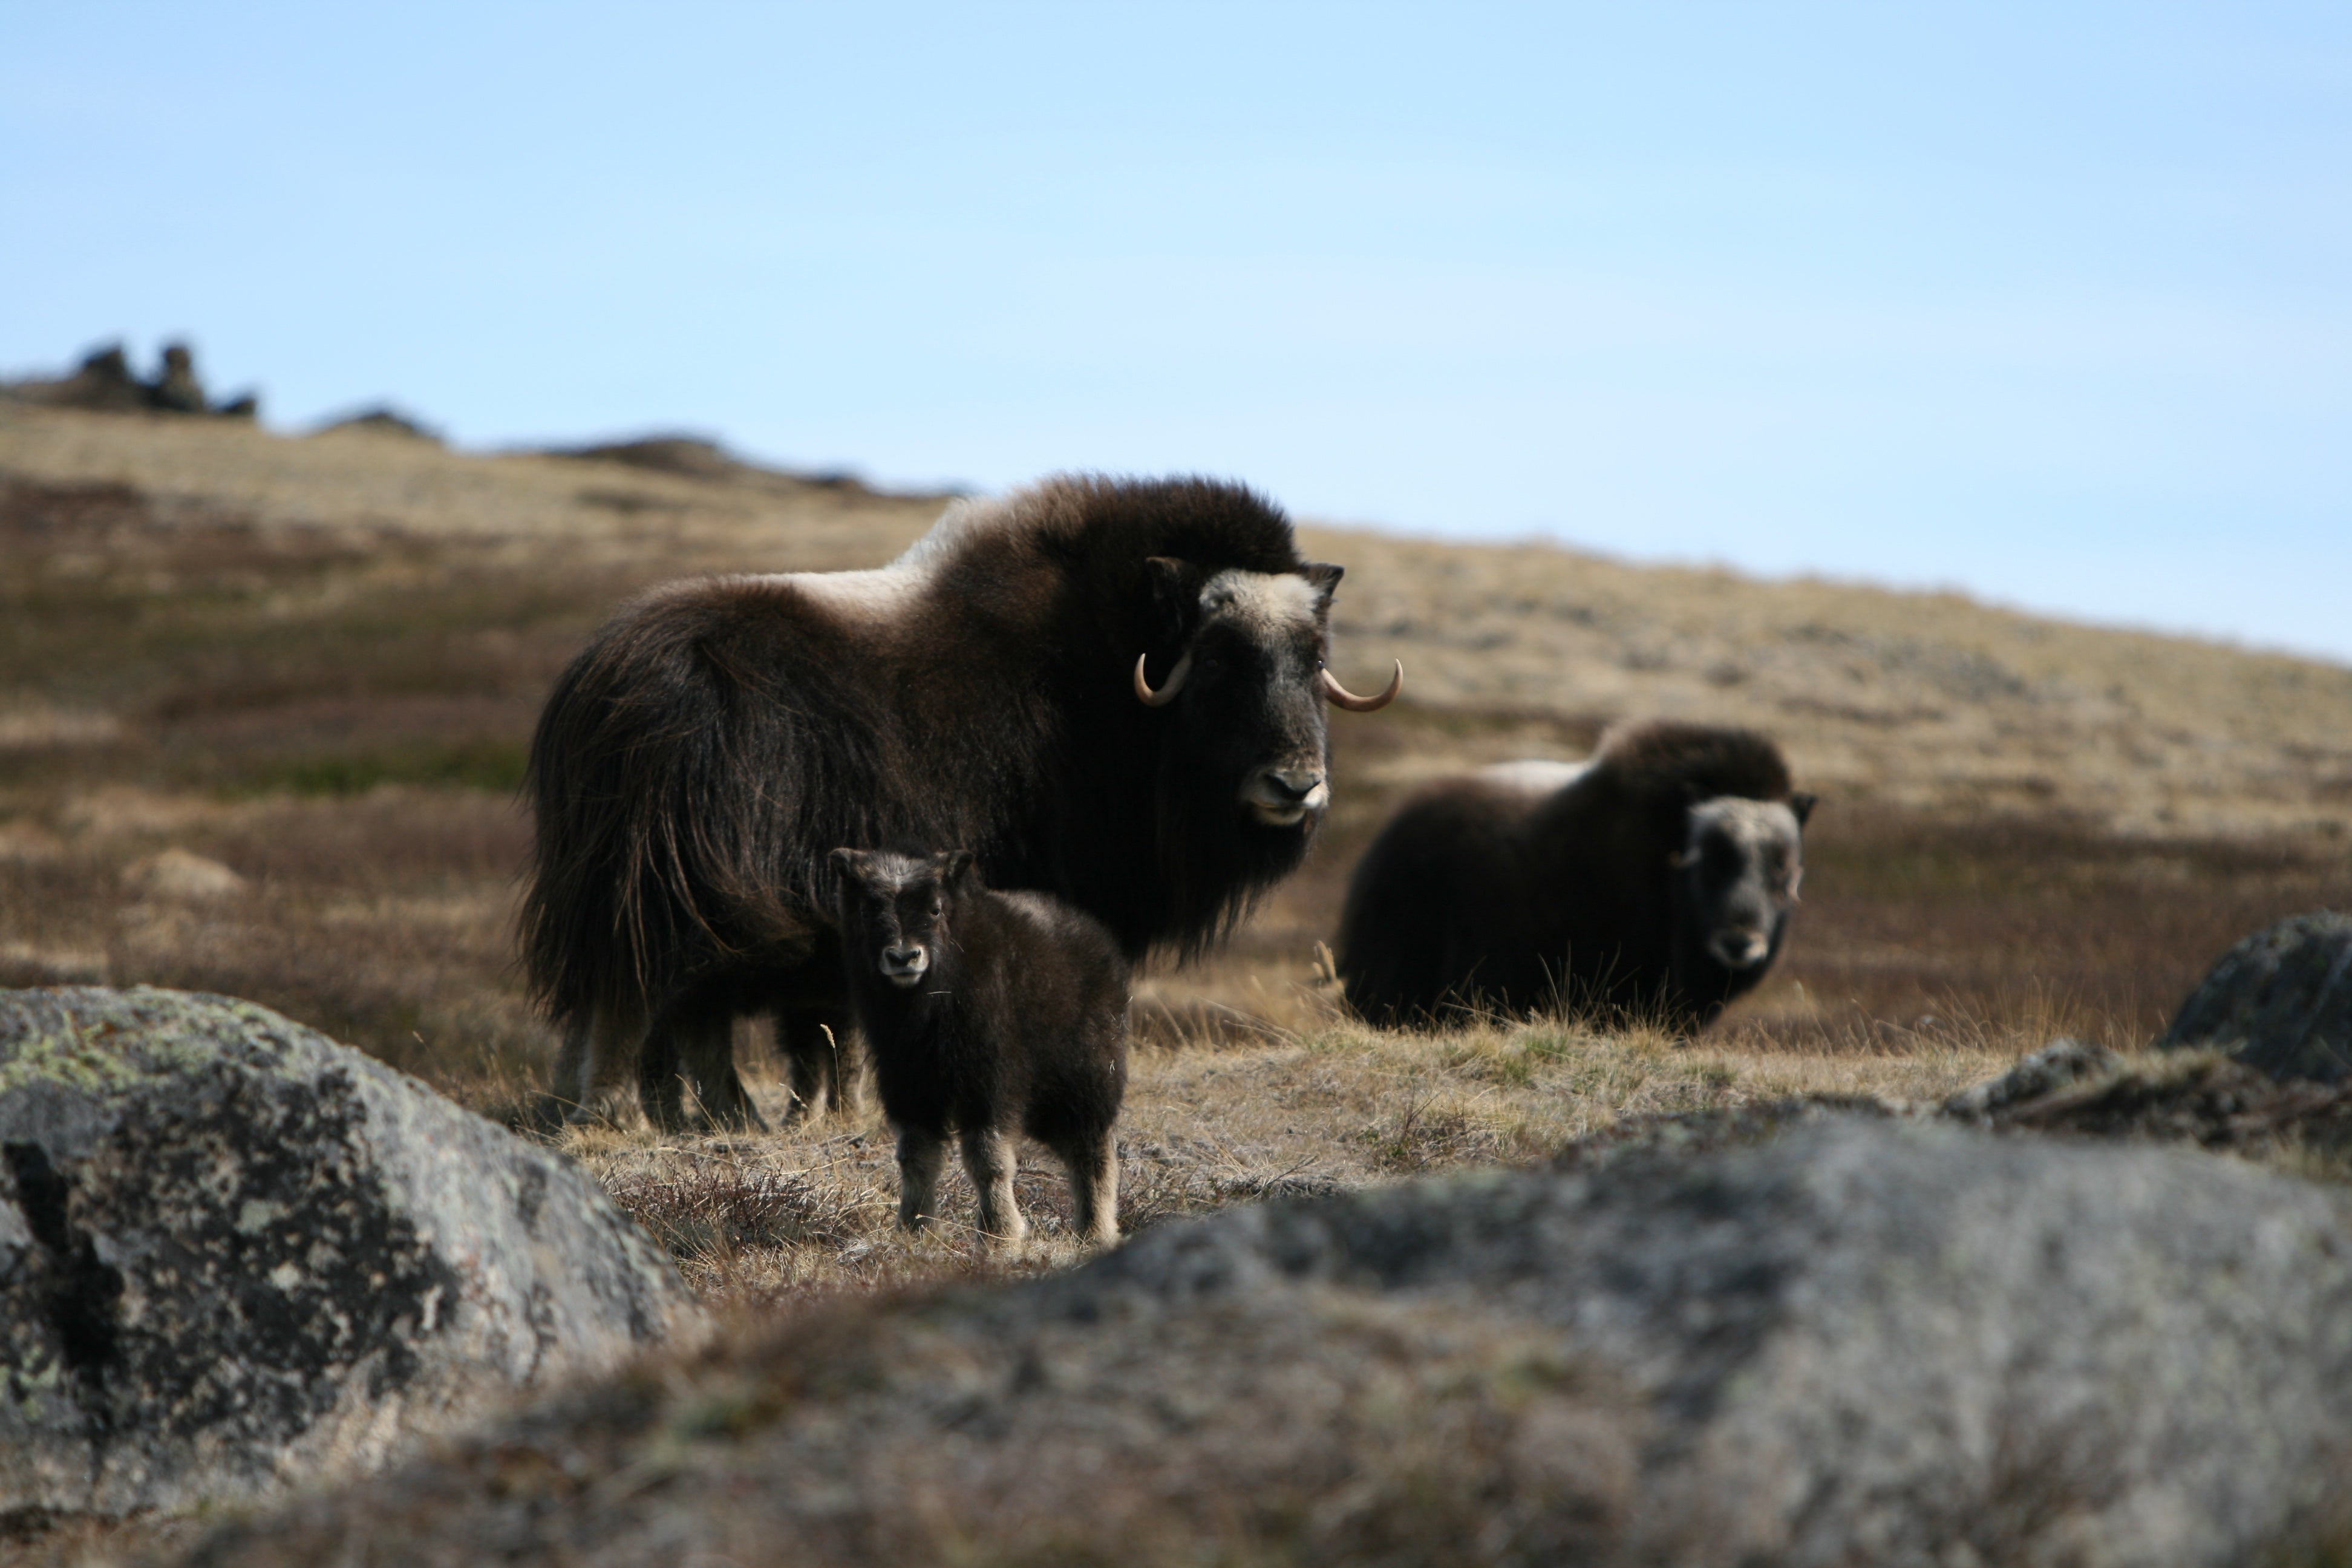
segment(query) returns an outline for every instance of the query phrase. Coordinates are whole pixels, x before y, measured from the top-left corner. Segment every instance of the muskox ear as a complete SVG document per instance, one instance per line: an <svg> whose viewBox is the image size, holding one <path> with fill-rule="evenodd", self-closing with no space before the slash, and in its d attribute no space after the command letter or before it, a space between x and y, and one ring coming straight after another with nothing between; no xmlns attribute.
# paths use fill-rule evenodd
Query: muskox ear
<svg viewBox="0 0 2352 1568"><path fill-rule="evenodd" d="M1808 822L1811 814L1819 800L1815 794L1808 792L1795 792L1790 796L1788 804L1801 828Z"/></svg>
<svg viewBox="0 0 2352 1568"><path fill-rule="evenodd" d="M828 858L835 872L842 879L845 887L856 883L865 883L867 879L868 860L867 852L848 847L832 849Z"/></svg>
<svg viewBox="0 0 2352 1568"><path fill-rule="evenodd" d="M1199 595L1206 577L1196 566L1178 558L1161 556L1146 558L1146 574L1162 635L1179 642L1189 637L1198 607Z"/></svg>
<svg viewBox="0 0 2352 1568"><path fill-rule="evenodd" d="M1344 568L1336 564L1322 563L1307 563L1301 569L1302 574L1317 591L1320 599L1328 605L1344 574Z"/></svg>
<svg viewBox="0 0 2352 1568"><path fill-rule="evenodd" d="M957 890L965 890L974 879L975 856L969 849L957 849L940 853L932 858L941 885Z"/></svg>

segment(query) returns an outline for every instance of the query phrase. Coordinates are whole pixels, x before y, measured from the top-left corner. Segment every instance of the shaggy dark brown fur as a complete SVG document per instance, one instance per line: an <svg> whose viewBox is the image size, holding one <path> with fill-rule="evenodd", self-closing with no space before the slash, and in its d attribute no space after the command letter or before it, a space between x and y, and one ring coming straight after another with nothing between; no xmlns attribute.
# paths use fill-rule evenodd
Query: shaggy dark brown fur
<svg viewBox="0 0 2352 1568"><path fill-rule="evenodd" d="M1779 949L1800 868L1795 846L1726 844L1698 807L1725 799L1783 803L1801 827L1813 797L1792 792L1786 762L1769 739L1745 730L1656 721L1618 727L1604 737L1592 763L1570 783L1545 793L1478 774L1440 782L1410 799L1371 845L1351 879L1339 938L1337 965L1350 1006L1374 1023L1413 1025L1545 1009L1610 1019L1654 1018L1685 1034L1703 1026L1763 975ZM1743 889L1759 894L1742 913L1762 961L1727 965L1713 947L1727 918L1726 900Z"/></svg>
<svg viewBox="0 0 2352 1568"><path fill-rule="evenodd" d="M1017 1240L1027 1229L1013 1198L1013 1134L1024 1132L1051 1149L1069 1172L1078 1232L1096 1242L1117 1239L1117 1163L1111 1134L1126 1086L1129 967L1108 929L1072 908L1038 893L989 890L967 851L919 858L842 849L841 928L854 1010L869 1045L883 1105L898 1136L902 1226L917 1229L930 1221L947 1135L958 1132L986 1237Z"/></svg>
<svg viewBox="0 0 2352 1568"><path fill-rule="evenodd" d="M719 1121L755 1120L730 1063L729 1022L740 1012L776 1011L802 1098L819 1103L846 1016L826 852L836 846L970 845L1004 882L1047 890L1103 921L1126 954L1202 949L1301 858L1320 813L1328 752L1319 671L1335 568L1303 562L1283 513L1243 487L1204 480L1129 481L1065 477L946 520L900 562L876 574L706 579L669 585L625 608L559 678L533 738L528 789L536 813L536 846L524 907L524 958L535 993L568 1040L560 1093L585 1102L645 1037L640 1082L657 1121L679 1121L678 1064ZM1213 613L1202 586L1224 570L1286 575L1301 616L1277 624ZM1316 797L1297 819L1278 823L1244 805L1242 791L1276 773ZM1191 678L1168 707L1144 706L1130 686L1139 653L1161 686L1187 654Z"/></svg>

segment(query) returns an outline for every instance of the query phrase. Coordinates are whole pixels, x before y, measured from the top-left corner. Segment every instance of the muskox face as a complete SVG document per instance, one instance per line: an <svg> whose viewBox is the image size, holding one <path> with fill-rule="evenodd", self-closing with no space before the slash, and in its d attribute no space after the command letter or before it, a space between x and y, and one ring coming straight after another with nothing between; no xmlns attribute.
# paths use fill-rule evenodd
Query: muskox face
<svg viewBox="0 0 2352 1568"><path fill-rule="evenodd" d="M1202 787L1223 790L1232 808L1255 826L1281 832L1305 832L1328 805L1325 672L1330 598L1342 573L1336 565L1310 564L1300 572L1266 574L1231 570L1205 574L1184 562L1156 557L1150 563L1154 595L1166 645L1181 649L1159 689L1149 686L1146 664L1139 662L1135 676L1136 695L1149 706L1168 709L1168 753Z"/></svg>
<svg viewBox="0 0 2352 1568"><path fill-rule="evenodd" d="M936 973L949 948L956 898L973 879L973 858L969 851L954 850L922 858L844 847L832 852L840 877L844 944L854 965L868 964L893 986L911 990Z"/></svg>
<svg viewBox="0 0 2352 1568"><path fill-rule="evenodd" d="M1785 803L1725 796L1698 802L1688 810L1685 847L1674 858L1684 933L1707 955L1733 973L1760 971L1777 952L1802 879L1801 830L1814 798L1800 793Z"/></svg>

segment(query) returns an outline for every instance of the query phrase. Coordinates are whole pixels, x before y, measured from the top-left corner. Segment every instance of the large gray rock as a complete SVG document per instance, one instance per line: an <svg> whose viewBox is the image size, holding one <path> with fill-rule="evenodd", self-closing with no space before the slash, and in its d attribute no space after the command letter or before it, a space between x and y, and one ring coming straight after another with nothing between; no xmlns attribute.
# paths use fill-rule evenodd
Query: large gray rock
<svg viewBox="0 0 2352 1568"><path fill-rule="evenodd" d="M2277 1079L2303 1078L2333 1084L2352 1077L2352 916L2323 911L2289 918L2237 943L2190 994L2167 1033L2157 1041L2158 1047L2221 1049Z"/></svg>
<svg viewBox="0 0 2352 1568"><path fill-rule="evenodd" d="M141 988L0 992L0 1517L20 1510L110 1515L266 1497L290 1484L377 1466L422 1434L444 1429L527 1389L614 1366L693 1320L691 1298L666 1258L573 1164L465 1112L411 1079L261 1007L224 998Z"/></svg>
<svg viewBox="0 0 2352 1568"><path fill-rule="evenodd" d="M806 1563L908 1561L1176 1563L2196 1565L2287 1560L2344 1497L2352 1437L2352 1205L2341 1192L2205 1156L1825 1115L1793 1120L1761 1146L1620 1149L1569 1170L1462 1176L1165 1226L1082 1271L1034 1285L794 1323L777 1339L559 1403L427 1463L200 1548L201 1563L625 1563L692 1557L771 1562L781 1541Z"/></svg>

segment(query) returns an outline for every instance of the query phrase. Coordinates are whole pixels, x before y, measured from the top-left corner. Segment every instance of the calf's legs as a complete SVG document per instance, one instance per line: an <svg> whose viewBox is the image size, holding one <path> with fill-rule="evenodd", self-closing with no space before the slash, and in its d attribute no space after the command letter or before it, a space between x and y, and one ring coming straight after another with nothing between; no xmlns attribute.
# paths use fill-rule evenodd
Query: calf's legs
<svg viewBox="0 0 2352 1568"><path fill-rule="evenodd" d="M982 1129L960 1134L963 1163L978 1196L978 1229L992 1242L1020 1242L1029 1229L1014 1194L1015 1156L1013 1140L1001 1130ZM1080 1137L1055 1149L1067 1170L1073 1191L1076 1231L1087 1241L1104 1245L1118 1240L1118 1152L1108 1131L1092 1137ZM906 1230L921 1230L934 1218L937 1185L944 1166L945 1140L936 1131L902 1125L898 1128L897 1153L901 1186L898 1223Z"/></svg>
<svg viewBox="0 0 2352 1568"><path fill-rule="evenodd" d="M899 1227L911 1231L923 1228L934 1217L937 1185L945 1162L945 1141L939 1132L902 1125L898 1131L897 1152L901 1185L898 1213Z"/></svg>
<svg viewBox="0 0 2352 1568"><path fill-rule="evenodd" d="M1076 1227L1082 1239L1103 1245L1118 1240L1118 1163L1115 1141L1108 1131L1091 1138L1077 1140L1055 1151L1066 1167L1073 1194Z"/></svg>
<svg viewBox="0 0 2352 1568"><path fill-rule="evenodd" d="M1013 1142L1001 1129L986 1128L965 1131L961 1137L965 1167L979 1197L979 1227L984 1236L996 1240L1017 1242L1025 1237L1027 1226L1015 1200L1013 1187L1015 1163Z"/></svg>

